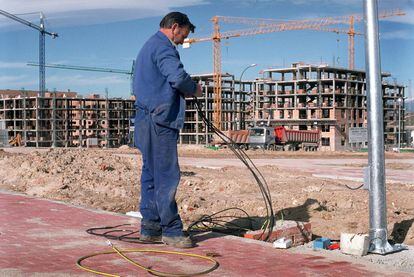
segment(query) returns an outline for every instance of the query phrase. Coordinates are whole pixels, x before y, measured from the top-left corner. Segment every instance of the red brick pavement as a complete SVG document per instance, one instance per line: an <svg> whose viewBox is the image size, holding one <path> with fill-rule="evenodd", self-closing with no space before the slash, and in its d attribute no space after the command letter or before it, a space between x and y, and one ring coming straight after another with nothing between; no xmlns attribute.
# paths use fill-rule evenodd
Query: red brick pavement
<svg viewBox="0 0 414 277"><path fill-rule="evenodd" d="M111 226L122 224L131 224L138 227L138 220L121 215L77 207L58 202L15 194L2 191L0 195L0 276L94 276L81 270L74 265L79 257L96 252L112 250L106 244L106 239L88 234L84 231L91 227ZM210 276L343 276L372 276L382 274L362 265L343 261L336 261L320 256L297 254L271 248L268 244L229 236L218 236L210 234L197 236L198 247L185 251L202 255L214 253L220 265ZM155 254L135 253L128 255L145 265L160 270L189 273L205 269L209 266L208 262L186 257ZM150 275L143 271L133 267L115 255L104 255L86 260L85 265L123 276L145 276ZM139 248L146 249L175 250L163 245L142 245L117 241L112 242L121 249Z"/></svg>

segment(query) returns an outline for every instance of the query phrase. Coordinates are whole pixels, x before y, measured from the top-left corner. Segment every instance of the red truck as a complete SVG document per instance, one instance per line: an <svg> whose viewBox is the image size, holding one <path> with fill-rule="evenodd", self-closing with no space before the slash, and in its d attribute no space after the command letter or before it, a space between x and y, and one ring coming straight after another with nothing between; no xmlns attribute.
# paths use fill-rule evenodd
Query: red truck
<svg viewBox="0 0 414 277"><path fill-rule="evenodd" d="M276 145L288 146L288 148L293 148L293 150L297 150L299 148L308 151L314 151L318 148L320 140L320 131L316 130L295 130L287 129L282 126L274 127L275 141Z"/></svg>
<svg viewBox="0 0 414 277"><path fill-rule="evenodd" d="M302 149L306 151L316 151L318 148L320 140L320 132L316 130L291 130L279 125L278 127L253 127L248 130L228 131L227 136L237 144L245 148L260 148L272 150L297 150Z"/></svg>

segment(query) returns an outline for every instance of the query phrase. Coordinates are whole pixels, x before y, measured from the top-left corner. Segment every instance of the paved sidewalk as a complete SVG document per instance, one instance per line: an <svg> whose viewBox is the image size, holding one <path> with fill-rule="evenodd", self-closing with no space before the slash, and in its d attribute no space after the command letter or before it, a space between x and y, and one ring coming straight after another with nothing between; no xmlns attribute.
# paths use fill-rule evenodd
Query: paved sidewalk
<svg viewBox="0 0 414 277"><path fill-rule="evenodd" d="M77 207L58 202L15 194L10 192L0 191L0 276L94 276L77 268L75 264L78 258L96 252L112 250L106 245L106 239L88 234L84 231L89 228L125 224L139 225L136 219L122 215ZM368 276L384 275L380 268L353 263L346 261L332 260L322 256L293 253L286 251L273 249L270 244L236 237L211 234L198 235L198 247L185 251L202 255L213 254L220 264L218 268L208 276ZM132 258L156 269L172 272L190 273L208 268L208 262L193 259L179 256L173 256L137 253L128 255ZM123 276L150 276L148 273L132 266L115 255L103 255L85 261L85 265ZM132 248L170 250L177 250L163 245L143 245L123 242L113 241L115 245L122 249ZM392 273L393 276L406 276L406 274Z"/></svg>

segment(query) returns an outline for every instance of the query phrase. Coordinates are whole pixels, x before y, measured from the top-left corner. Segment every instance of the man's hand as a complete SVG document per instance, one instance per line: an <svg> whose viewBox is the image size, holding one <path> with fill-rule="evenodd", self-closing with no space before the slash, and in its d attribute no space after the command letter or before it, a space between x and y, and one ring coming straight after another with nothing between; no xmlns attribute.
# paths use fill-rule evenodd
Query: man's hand
<svg viewBox="0 0 414 277"><path fill-rule="evenodd" d="M197 84L196 92L195 92L194 96L197 97L201 97L202 95L202 88L200 84Z"/></svg>

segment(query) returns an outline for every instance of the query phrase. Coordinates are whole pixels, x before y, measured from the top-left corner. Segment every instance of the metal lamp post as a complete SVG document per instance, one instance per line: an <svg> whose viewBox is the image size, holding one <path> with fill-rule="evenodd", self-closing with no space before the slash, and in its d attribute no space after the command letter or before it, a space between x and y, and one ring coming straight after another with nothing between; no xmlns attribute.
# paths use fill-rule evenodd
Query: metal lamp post
<svg viewBox="0 0 414 277"><path fill-rule="evenodd" d="M383 107L381 73L378 28L378 5L377 0L364 0L365 28L365 56L366 72L367 92L368 126L368 154L369 176L369 212L370 228L369 230L370 244L369 252L383 255L405 249L401 244L390 245L387 239L387 229L385 176L385 172L383 112Z"/></svg>
<svg viewBox="0 0 414 277"><path fill-rule="evenodd" d="M239 116L238 129L241 130L243 126L242 123L242 85L241 81L244 73L250 68L257 66L257 64L253 63L245 68L242 72L239 79Z"/></svg>

